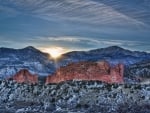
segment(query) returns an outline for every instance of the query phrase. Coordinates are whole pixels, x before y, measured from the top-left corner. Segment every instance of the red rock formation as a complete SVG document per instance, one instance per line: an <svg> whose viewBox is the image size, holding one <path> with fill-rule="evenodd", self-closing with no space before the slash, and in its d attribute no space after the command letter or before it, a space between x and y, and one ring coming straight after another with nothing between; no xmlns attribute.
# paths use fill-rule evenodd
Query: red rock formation
<svg viewBox="0 0 150 113"><path fill-rule="evenodd" d="M73 63L68 65L64 67L59 68L54 75L49 75L46 79L46 84L53 83L57 83L68 80L96 80L103 81L109 83L123 83L123 78L124 66L121 64L119 64L113 67L110 66L108 62L104 61L100 61L102 62L85 62Z"/></svg>
<svg viewBox="0 0 150 113"><path fill-rule="evenodd" d="M28 70L24 69L22 70L21 70L15 74L12 78L14 80L19 83L28 83L33 84L38 83L38 76L36 75L32 75Z"/></svg>

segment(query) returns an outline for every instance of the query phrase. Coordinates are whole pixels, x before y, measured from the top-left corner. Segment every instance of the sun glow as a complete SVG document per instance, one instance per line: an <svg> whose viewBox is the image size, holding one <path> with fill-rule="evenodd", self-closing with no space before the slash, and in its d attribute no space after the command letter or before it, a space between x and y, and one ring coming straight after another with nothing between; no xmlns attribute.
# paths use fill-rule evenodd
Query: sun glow
<svg viewBox="0 0 150 113"><path fill-rule="evenodd" d="M42 50L45 52L49 53L51 56L52 57L55 59L59 58L59 56L60 58L62 54L66 52L66 49L65 49L61 47L52 47L48 48L43 48Z"/></svg>

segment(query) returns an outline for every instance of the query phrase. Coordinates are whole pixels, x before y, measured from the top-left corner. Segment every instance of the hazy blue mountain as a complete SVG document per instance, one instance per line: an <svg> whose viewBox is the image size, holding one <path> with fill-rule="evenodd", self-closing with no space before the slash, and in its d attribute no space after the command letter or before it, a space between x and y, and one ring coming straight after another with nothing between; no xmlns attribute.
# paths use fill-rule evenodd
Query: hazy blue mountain
<svg viewBox="0 0 150 113"><path fill-rule="evenodd" d="M40 75L48 75L53 70L54 70L53 60L51 60L49 54L45 53L44 53L33 47L30 46L22 49L1 48L0 49L0 75L1 77L6 76L10 76L14 74L21 69L25 69L23 68L30 70L30 72L36 73Z"/></svg>
<svg viewBox="0 0 150 113"><path fill-rule="evenodd" d="M94 61L105 60L109 61L112 65L115 64L122 63L126 65L130 65L144 60L150 60L150 53L135 51L133 51L127 50L117 46L112 46L110 47L98 49L87 51L75 51L67 53L62 55L62 57L59 61L60 65L65 65L71 62L86 61Z"/></svg>

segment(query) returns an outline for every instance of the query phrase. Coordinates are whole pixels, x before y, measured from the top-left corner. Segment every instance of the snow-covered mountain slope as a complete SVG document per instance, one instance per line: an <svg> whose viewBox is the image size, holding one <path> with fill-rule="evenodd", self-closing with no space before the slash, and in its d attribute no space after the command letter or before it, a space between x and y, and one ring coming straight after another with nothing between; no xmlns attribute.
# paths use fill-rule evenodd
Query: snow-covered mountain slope
<svg viewBox="0 0 150 113"><path fill-rule="evenodd" d="M61 59L59 60L59 64L61 65L65 65L71 62L86 61L92 61L107 60L109 63L114 64L123 63L121 64L129 65L145 60L150 60L150 53L134 51L127 50L119 47L117 46L113 46L109 47L100 49L97 49L89 51L75 51L67 53L62 55Z"/></svg>
<svg viewBox="0 0 150 113"><path fill-rule="evenodd" d="M30 46L22 49L16 49L4 48L0 48L0 77L7 77L13 75L18 71L21 69L26 69L30 70L30 72L39 74L40 75L48 75L53 70L54 70L53 60L51 60L49 54L45 53L44 53L33 47Z"/></svg>
<svg viewBox="0 0 150 113"><path fill-rule="evenodd" d="M60 66L64 66L73 62L86 61L98 61L105 60L109 62L110 64L114 65L120 63L125 64L123 65L129 66L136 63L146 61L150 61L150 53L134 51L127 50L119 47L117 46L113 46L105 48L92 50L90 51L75 51L67 53L62 55L61 58L57 59L57 65L56 63L50 56L49 54L45 53L44 53L33 47L30 46L22 49L20 49L0 48L0 76L1 78L6 77L13 75L17 72L22 69L27 69L32 73L34 74L35 73L39 75L40 76L44 75L48 75L54 72L55 70L55 68L59 68Z"/></svg>
<svg viewBox="0 0 150 113"><path fill-rule="evenodd" d="M126 66L125 73L125 77L129 78L135 81L145 82L149 81L150 84L150 60L146 61L144 61L131 65L127 67Z"/></svg>

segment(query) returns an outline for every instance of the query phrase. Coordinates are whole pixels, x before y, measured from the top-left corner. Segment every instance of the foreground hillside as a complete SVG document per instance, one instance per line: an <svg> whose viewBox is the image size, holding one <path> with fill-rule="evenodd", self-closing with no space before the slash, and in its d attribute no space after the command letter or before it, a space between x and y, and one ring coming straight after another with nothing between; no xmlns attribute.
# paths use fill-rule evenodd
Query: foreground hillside
<svg viewBox="0 0 150 113"><path fill-rule="evenodd" d="M16 83L12 81L0 81L0 113L149 113L150 109L150 86L145 84L119 84L106 84L101 82L95 81L70 81L64 82L57 84L42 85L42 84L33 85L21 84Z"/></svg>

